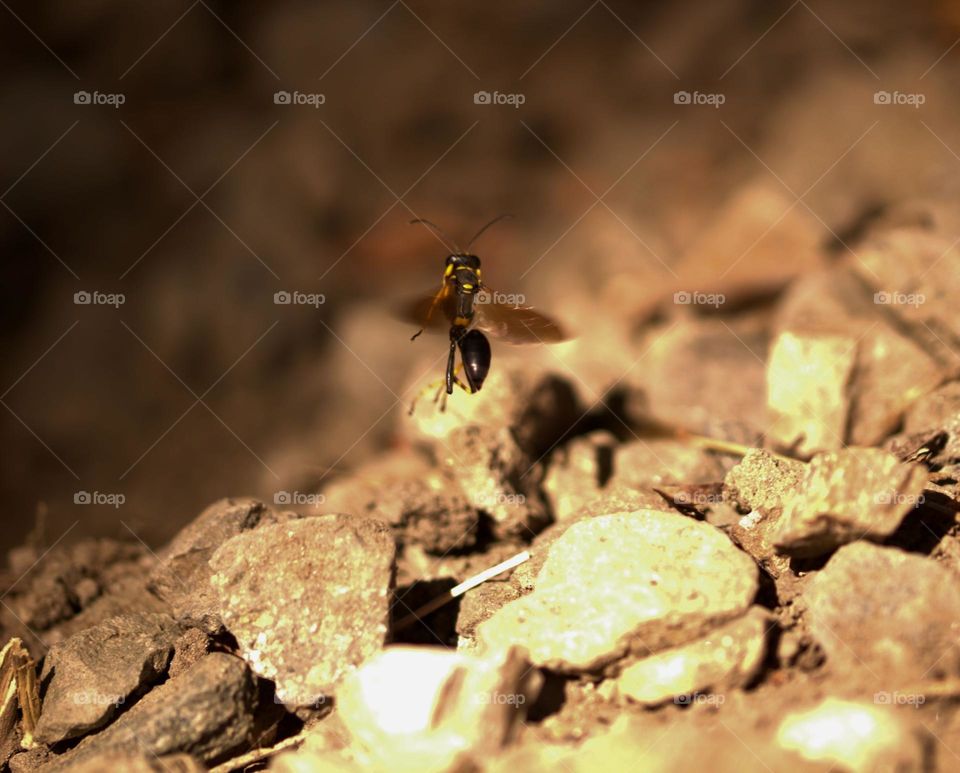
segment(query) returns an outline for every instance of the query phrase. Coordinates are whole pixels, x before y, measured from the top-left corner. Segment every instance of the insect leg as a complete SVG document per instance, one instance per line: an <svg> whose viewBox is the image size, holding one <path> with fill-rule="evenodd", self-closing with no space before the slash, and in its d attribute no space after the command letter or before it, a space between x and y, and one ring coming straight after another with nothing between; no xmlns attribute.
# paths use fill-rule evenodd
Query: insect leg
<svg viewBox="0 0 960 773"><path fill-rule="evenodd" d="M441 282L441 289L433 298L427 313L425 323L429 324L435 309L446 288L447 274L445 274L444 278ZM422 327L410 338L411 342L424 332L425 327Z"/></svg>
<svg viewBox="0 0 960 773"><path fill-rule="evenodd" d="M446 393L452 395L453 389L455 362L455 357L457 349L457 341L456 328L451 328L450 335L450 345L445 379Z"/></svg>

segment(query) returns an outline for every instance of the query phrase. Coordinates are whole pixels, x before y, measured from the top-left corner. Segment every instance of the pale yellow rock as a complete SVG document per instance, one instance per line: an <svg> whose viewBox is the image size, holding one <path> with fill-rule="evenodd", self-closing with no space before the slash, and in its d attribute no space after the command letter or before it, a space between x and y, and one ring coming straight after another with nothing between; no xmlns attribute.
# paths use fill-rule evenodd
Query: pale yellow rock
<svg viewBox="0 0 960 773"><path fill-rule="evenodd" d="M752 559L733 545L724 533L708 524L674 513L642 510L599 516L574 523L550 547L533 592L507 604L475 629L480 647L500 651L518 643L528 649L533 664L568 673L594 671L622 657L628 650L659 649L694 637L747 611L757 591L758 570Z"/></svg>
<svg viewBox="0 0 960 773"><path fill-rule="evenodd" d="M485 658L441 647L390 646L345 679L336 696L338 714L353 740L350 753L366 768L400 771L443 771L470 759L484 759L496 755L506 743L537 694L540 678L518 647Z"/></svg>
<svg viewBox="0 0 960 773"><path fill-rule="evenodd" d="M893 533L907 514L923 501L923 493L927 480L927 470L920 465L901 462L895 455L882 449L849 447L838 451L816 455L807 466L792 496L787 496L782 515L770 537L781 552L800 557L816 556L858 539L882 540Z"/></svg>
<svg viewBox="0 0 960 773"><path fill-rule="evenodd" d="M781 748L794 752L807 761L817 762L853 771L900 770L914 769L921 763L922 753L919 741L906 722L887 706L848 701L830 697L814 708L788 715L780 724L775 738Z"/></svg>
<svg viewBox="0 0 960 773"><path fill-rule="evenodd" d="M722 626L706 636L688 644L661 652L632 664L622 672L615 682L618 693L642 704L655 705L674 698L709 691L718 698L723 696L720 691L746 683L759 669L765 653L766 634L770 624L768 613L763 608L753 607L744 617Z"/></svg>
<svg viewBox="0 0 960 773"><path fill-rule="evenodd" d="M826 335L810 336L784 332L777 339L771 349L766 370L767 390L767 404L772 421L769 436L783 445L794 448L802 455L840 448L844 443L849 410L848 387L856 358L857 342L851 337Z"/></svg>

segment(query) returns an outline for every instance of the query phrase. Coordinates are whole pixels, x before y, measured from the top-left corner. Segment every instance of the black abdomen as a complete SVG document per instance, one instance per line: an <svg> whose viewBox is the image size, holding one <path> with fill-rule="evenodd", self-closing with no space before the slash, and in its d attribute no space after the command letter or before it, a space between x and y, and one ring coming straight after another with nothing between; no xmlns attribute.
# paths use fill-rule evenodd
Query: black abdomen
<svg viewBox="0 0 960 773"><path fill-rule="evenodd" d="M458 342L465 375L468 383L473 392L479 391L488 373L491 362L491 348L488 340L484 334L478 330L474 329L469 331L460 338Z"/></svg>

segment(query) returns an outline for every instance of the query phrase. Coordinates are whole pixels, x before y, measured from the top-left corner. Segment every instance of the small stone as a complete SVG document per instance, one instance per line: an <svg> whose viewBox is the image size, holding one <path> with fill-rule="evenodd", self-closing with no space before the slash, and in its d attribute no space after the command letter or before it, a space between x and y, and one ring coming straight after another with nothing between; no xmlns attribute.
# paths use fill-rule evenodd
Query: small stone
<svg viewBox="0 0 960 773"><path fill-rule="evenodd" d="M112 581L103 593L95 598L76 615L55 625L44 633L44 641L51 646L87 629L91 628L115 617L151 613L167 615L171 613L170 606L149 591L147 581L141 572Z"/></svg>
<svg viewBox="0 0 960 773"><path fill-rule="evenodd" d="M183 632L174 643L174 649L168 672L170 678L174 678L190 668L209 652L210 644L210 638L203 630L191 628Z"/></svg>
<svg viewBox="0 0 960 773"><path fill-rule="evenodd" d="M276 695L288 706L311 705L324 696L331 695L338 679L381 649L386 634L390 584L396 545L389 527L381 521L340 515L324 515L262 527L229 539L209 560L214 573L211 582L219 600L218 611L227 629L236 637L243 656L257 674L276 682Z"/></svg>
<svg viewBox="0 0 960 773"><path fill-rule="evenodd" d="M353 750L362 764L387 766L392 770L446 771L455 761L462 766L468 758L481 762L495 756L505 745L538 693L539 674L532 670L521 649L514 647L487 658L436 647L392 646L380 653L346 678L337 693L337 711L353 739Z"/></svg>
<svg viewBox="0 0 960 773"><path fill-rule="evenodd" d="M784 332L776 340L771 351L767 367L767 401L772 423L767 435L784 446L795 449L802 455L839 448L844 444L849 408L848 388L856 356L856 340L845 336L805 335Z"/></svg>
<svg viewBox="0 0 960 773"><path fill-rule="evenodd" d="M814 708L789 714L781 722L776 733L776 741L782 749L795 753L807 761L852 771L895 771L924 769L924 745L922 737L902 716L887 706L848 701L829 696Z"/></svg>
<svg viewBox="0 0 960 773"><path fill-rule="evenodd" d="M182 751L209 765L223 761L248 747L254 739L254 713L257 691L249 670L243 660L224 653L211 653L183 674L156 687L107 728L82 740L77 746L57 758L48 769L57 771L82 762L92 764L107 752L128 751L134 747L153 758Z"/></svg>
<svg viewBox="0 0 960 773"><path fill-rule="evenodd" d="M776 530L786 500L794 494L805 469L804 463L773 455L763 449L751 449L736 466L729 471L724 481L725 499L735 504L745 515L738 513L731 508L727 513L729 520L725 526L732 539L759 562L775 578L780 577L789 567L789 559L778 555L772 541L772 533ZM717 525L724 512L722 508L709 519Z"/></svg>
<svg viewBox="0 0 960 773"><path fill-rule="evenodd" d="M775 521L782 512L785 500L795 492L805 469L805 465L801 462L774 455L764 449L750 449L744 456L741 461L728 472L724 482L729 498L745 511L757 511L765 519Z"/></svg>
<svg viewBox="0 0 960 773"><path fill-rule="evenodd" d="M904 411L918 396L932 389L943 380L945 369L911 336L905 335L902 325L894 324L892 315L883 313L883 307L856 272L858 261L849 261L800 278L790 286L777 312L777 329L805 335L838 335L858 340L856 359L848 391L851 396L848 435L849 443L865 446L876 445L897 428Z"/></svg>
<svg viewBox="0 0 960 773"><path fill-rule="evenodd" d="M469 638L473 637L476 626L490 617L505 604L518 598L520 594L519 590L512 584L505 582L487 582L467 592L462 598L456 624L456 631L462 637Z"/></svg>
<svg viewBox="0 0 960 773"><path fill-rule="evenodd" d="M960 674L960 648L957 643L957 622L960 618L960 595L954 575L947 569L925 557L864 542L856 542L839 549L813 579L804 596L808 609L807 622L810 631L826 653L829 667L838 671L858 672L873 690L893 691L923 679L934 680Z"/></svg>
<svg viewBox="0 0 960 773"><path fill-rule="evenodd" d="M616 438L609 432L600 430L581 437L577 437L566 443L553 454L543 485L543 489L555 520L563 521L582 512L586 503L599 496L612 471L614 449L617 445Z"/></svg>
<svg viewBox="0 0 960 773"><path fill-rule="evenodd" d="M261 526L297 518L295 513L278 513L253 498L230 498L217 501L208 507L177 535L161 552L161 562L150 575L150 588L171 605L175 617L186 626L198 627L212 634L222 631L222 622L215 611L216 601L209 584L211 572L208 562L215 550L232 537Z"/></svg>
<svg viewBox="0 0 960 773"><path fill-rule="evenodd" d="M868 448L847 448L840 451L818 455L808 464L795 495L787 500L781 520L773 537L778 550L793 556L806 557L819 555L830 551L843 544L863 538L881 540L894 532L906 514L924 500L922 494L927 478L926 470L919 465L903 463L888 451Z"/></svg>
<svg viewBox="0 0 960 773"><path fill-rule="evenodd" d="M144 690L163 675L167 667L179 629L173 619L166 615L142 614L114 618L77 634L63 642L53 646L45 658L41 681L48 684L35 736L41 743L52 744L84 735L105 725L123 704Z"/></svg>
<svg viewBox="0 0 960 773"><path fill-rule="evenodd" d="M717 628L708 635L693 642L652 655L627 667L615 680L617 692L641 704L654 705L682 696L708 692L715 694L746 684L758 671L765 655L766 635L770 627L770 616L763 608L753 607L745 616Z"/></svg>
<svg viewBox="0 0 960 773"><path fill-rule="evenodd" d="M672 484L707 484L723 479L724 469L717 457L691 444L673 440L651 439L647 440L632 440L616 447L612 461L612 473L609 483L610 490L648 488Z"/></svg>
<svg viewBox="0 0 960 773"><path fill-rule="evenodd" d="M526 539L540 531L549 521L546 504L540 494L541 469L536 459L523 450L510 429L467 424L451 431L446 442L436 449L440 466L455 478L473 506L489 516L491 530L497 539L520 537Z"/></svg>
<svg viewBox="0 0 960 773"><path fill-rule="evenodd" d="M408 450L389 453L326 486L323 493L326 512L340 512L383 520L393 528L402 542L421 545L428 553L443 554L453 549L466 550L475 544L479 517L478 508L469 501L452 475L445 474L416 454Z"/></svg>
<svg viewBox="0 0 960 773"><path fill-rule="evenodd" d="M507 604L475 629L480 646L499 650L517 643L528 648L533 664L566 673L594 672L630 652L645 653L691 639L747 611L757 590L758 576L754 562L715 527L675 514L642 510L585 519L572 524L552 545L531 593Z"/></svg>
<svg viewBox="0 0 960 773"><path fill-rule="evenodd" d="M448 400L446 410L442 412L426 398L419 401L412 416L404 412L401 418L401 431L405 438L418 445L425 445L439 452L449 449L458 452L455 434L467 427L485 427L496 433L503 431L511 433L520 451L536 459L559 441L582 413L570 383L558 374L530 368L525 357L500 357L485 382L481 391L471 395L464 394L458 389Z"/></svg>

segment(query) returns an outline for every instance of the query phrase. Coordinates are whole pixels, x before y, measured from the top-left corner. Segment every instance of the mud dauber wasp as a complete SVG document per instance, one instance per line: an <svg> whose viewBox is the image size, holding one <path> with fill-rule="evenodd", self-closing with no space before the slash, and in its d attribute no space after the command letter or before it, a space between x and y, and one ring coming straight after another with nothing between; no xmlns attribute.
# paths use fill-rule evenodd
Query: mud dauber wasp
<svg viewBox="0 0 960 773"><path fill-rule="evenodd" d="M491 347L485 332L507 343L518 344L556 343L565 340L566 334L555 321L526 306L497 302L500 295L483 283L480 258L469 252L470 247L490 226L512 215L500 215L482 227L462 250L436 225L424 219L413 219L410 224L421 224L430 228L445 242L453 244L455 252L448 254L439 291L419 297L404 310L403 316L422 326L410 339L414 340L426 329L437 330L449 325L449 352L445 377L439 386L451 395L455 384L470 395L480 390L489 371L491 360ZM458 378L455 357L458 349L467 385ZM414 413L416 397L410 407L409 414ZM434 402L440 397L442 389L438 389ZM486 294L479 302L478 295L482 292ZM445 409L445 396L440 411Z"/></svg>

